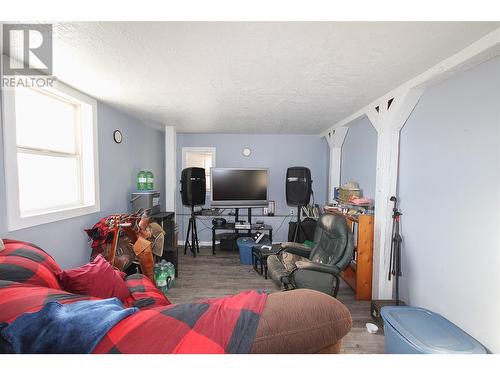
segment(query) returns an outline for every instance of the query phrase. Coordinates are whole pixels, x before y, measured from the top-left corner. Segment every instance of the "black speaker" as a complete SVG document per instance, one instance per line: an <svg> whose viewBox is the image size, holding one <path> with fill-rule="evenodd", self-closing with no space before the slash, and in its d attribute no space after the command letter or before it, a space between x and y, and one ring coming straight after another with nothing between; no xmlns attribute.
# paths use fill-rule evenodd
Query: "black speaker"
<svg viewBox="0 0 500 375"><path fill-rule="evenodd" d="M182 204L187 206L204 205L206 196L206 184L205 169L201 168L194 167L190 168L186 168L182 170L181 179L181 192Z"/></svg>
<svg viewBox="0 0 500 375"><path fill-rule="evenodd" d="M312 190L312 186L311 173L309 169L305 167L291 167L287 169L286 180L286 200L288 205L299 206L303 206L309 204L311 194Z"/></svg>

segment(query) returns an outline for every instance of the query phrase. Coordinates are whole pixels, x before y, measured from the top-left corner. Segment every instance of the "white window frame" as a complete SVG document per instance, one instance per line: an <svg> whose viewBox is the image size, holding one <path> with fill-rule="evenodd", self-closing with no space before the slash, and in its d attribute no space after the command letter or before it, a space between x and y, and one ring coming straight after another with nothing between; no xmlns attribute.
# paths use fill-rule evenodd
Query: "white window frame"
<svg viewBox="0 0 500 375"><path fill-rule="evenodd" d="M197 152L212 153L212 165L211 169L216 167L216 147L182 147L182 169L186 168L186 153L189 152ZM207 187L206 192L206 196L210 195L210 187ZM211 174L211 171L207 172Z"/></svg>
<svg viewBox="0 0 500 375"><path fill-rule="evenodd" d="M97 114L97 101L90 97L60 82L55 82L53 86L37 90L60 97L74 103L86 104L85 109L85 114L80 114L88 119L85 123L81 122L79 126L91 126L85 130L91 139L91 143L83 146L88 156L92 158L87 168L87 175L81 178L80 190L85 186L91 199L86 203L83 199L79 204L50 208L22 216L20 208L17 154L18 148L16 140L15 89L5 87L2 91L2 108L4 155L4 166L6 191L7 223L8 231L12 231L39 225L72 218L93 213L100 211L99 178L98 143Z"/></svg>

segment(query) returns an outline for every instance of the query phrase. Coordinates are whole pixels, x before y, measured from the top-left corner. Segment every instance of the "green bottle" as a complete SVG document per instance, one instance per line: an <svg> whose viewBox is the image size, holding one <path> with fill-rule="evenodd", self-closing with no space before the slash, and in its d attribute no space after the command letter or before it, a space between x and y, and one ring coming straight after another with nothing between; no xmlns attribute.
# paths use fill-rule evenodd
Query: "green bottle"
<svg viewBox="0 0 500 375"><path fill-rule="evenodd" d="M167 282L167 276L168 276L165 269L165 262L163 259L161 263L159 263L155 264L154 269L154 273L155 283L158 288L159 289L163 292L165 293L168 289Z"/></svg>
<svg viewBox="0 0 500 375"><path fill-rule="evenodd" d="M171 262L167 262L166 264L167 274L167 284L169 289L173 287L174 286L175 278L175 267Z"/></svg>
<svg viewBox="0 0 500 375"><path fill-rule="evenodd" d="M137 189L140 190L146 190L147 186L147 179L146 172L143 170L141 170L137 175Z"/></svg>
<svg viewBox="0 0 500 375"><path fill-rule="evenodd" d="M148 170L146 173L146 189L149 190L153 190L154 180L154 176L152 172Z"/></svg>

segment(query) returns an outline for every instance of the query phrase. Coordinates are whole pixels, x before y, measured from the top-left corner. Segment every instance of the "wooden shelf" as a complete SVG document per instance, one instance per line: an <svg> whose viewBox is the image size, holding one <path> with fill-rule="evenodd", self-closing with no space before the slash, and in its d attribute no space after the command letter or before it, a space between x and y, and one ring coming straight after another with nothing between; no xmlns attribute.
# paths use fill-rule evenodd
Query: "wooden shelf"
<svg viewBox="0 0 500 375"><path fill-rule="evenodd" d="M344 281L355 291L356 300L371 300L372 296L373 243L374 219L373 215L359 215L355 216L343 214L339 211L333 210L326 210L326 212L338 215L344 217L352 230L353 230L356 243L355 246L355 257L346 269L341 275Z"/></svg>

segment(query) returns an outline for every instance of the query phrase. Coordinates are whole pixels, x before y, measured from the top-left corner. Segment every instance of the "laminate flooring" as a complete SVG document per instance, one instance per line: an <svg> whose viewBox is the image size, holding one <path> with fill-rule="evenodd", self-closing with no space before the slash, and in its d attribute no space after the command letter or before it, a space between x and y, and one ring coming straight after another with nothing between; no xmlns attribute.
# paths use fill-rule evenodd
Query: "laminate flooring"
<svg viewBox="0 0 500 375"><path fill-rule="evenodd" d="M174 303L188 302L201 299L225 296L249 289L264 289L270 292L278 291L271 280L267 280L255 272L251 265L240 265L238 252L218 251L216 255L212 255L211 248L202 246L197 257L192 257L189 252L184 256L182 248L179 248L179 277L175 280L175 285L168 293L168 298ZM342 280L337 299L344 303L350 311L353 319L353 325L351 330L342 340L342 353L350 354L364 353L384 353L384 340L383 331L380 327L376 334L368 333L365 326L367 322L373 322L370 316L370 301L355 301L354 293Z"/></svg>

